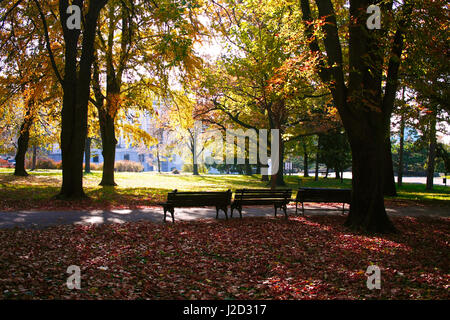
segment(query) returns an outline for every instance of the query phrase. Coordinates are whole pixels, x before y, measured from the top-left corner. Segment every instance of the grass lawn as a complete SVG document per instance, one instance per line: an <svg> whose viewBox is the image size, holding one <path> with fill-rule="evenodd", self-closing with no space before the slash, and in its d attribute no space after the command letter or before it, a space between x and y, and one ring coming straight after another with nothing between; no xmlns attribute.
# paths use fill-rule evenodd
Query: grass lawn
<svg viewBox="0 0 450 320"><path fill-rule="evenodd" d="M351 232L343 227L344 216L314 216L309 217L292 217L287 221L282 218L252 218L188 222L160 225L145 222L94 226L61 226L44 229L20 229L0 230L0 299L272 299L449 299L449 279L448 236L450 232L450 218L429 218L393 217L393 222L402 233L384 236L369 236ZM381 270L381 290L367 290L365 272L369 265L377 265ZM66 271L69 265L81 266L81 290L68 290L65 284L68 276Z"/></svg>
<svg viewBox="0 0 450 320"><path fill-rule="evenodd" d="M90 199L76 202L68 202L50 199L59 192L61 181L61 170L38 170L30 173L30 177L16 177L12 175L12 169L0 169L0 210L37 209L80 209L103 208L134 208L153 205L165 200L167 192L176 189L184 191L194 191L221 190L245 188L263 188L267 187L266 183L261 181L259 176L227 175L212 175L194 176L187 174L176 175L170 174L140 173L116 173L116 181L118 187L104 187L98 186L101 179L101 172L95 172L85 175L84 184L86 192ZM406 184L398 190L399 196L395 198L386 198L387 203L394 205L429 205L450 206L450 187L436 186L432 192L425 191L425 185L411 184ZM343 183L333 178L314 181L313 177L308 178L300 177L302 186L311 187L326 187L351 188L351 180L345 179ZM299 185L298 176L286 176L287 188L297 189Z"/></svg>

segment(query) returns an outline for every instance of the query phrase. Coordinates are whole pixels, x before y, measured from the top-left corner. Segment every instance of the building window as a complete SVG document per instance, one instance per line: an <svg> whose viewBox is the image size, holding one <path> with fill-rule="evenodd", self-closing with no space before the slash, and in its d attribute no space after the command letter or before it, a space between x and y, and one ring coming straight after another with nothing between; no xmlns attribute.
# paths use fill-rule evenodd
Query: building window
<svg viewBox="0 0 450 320"><path fill-rule="evenodd" d="M93 158L93 162L96 163L100 162L99 161L99 157L98 156L94 156Z"/></svg>
<svg viewBox="0 0 450 320"><path fill-rule="evenodd" d="M130 155L129 154L125 154L124 156L124 160L130 160Z"/></svg>
<svg viewBox="0 0 450 320"><path fill-rule="evenodd" d="M145 155L143 154L139 154L139 161L142 163L144 163L145 159Z"/></svg>

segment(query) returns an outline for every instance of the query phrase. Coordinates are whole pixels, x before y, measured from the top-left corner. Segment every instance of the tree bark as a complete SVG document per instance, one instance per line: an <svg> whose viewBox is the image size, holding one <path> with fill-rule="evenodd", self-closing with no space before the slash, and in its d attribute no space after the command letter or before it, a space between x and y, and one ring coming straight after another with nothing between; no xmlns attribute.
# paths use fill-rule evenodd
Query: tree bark
<svg viewBox="0 0 450 320"><path fill-rule="evenodd" d="M308 159L308 155L306 145L303 145L304 157L304 177L309 177Z"/></svg>
<svg viewBox="0 0 450 320"><path fill-rule="evenodd" d="M426 190L433 190L433 184L435 168L436 150L437 143L436 136L436 125L437 121L436 116L436 110L433 110L431 114L429 134L429 146L427 164L427 171Z"/></svg>
<svg viewBox="0 0 450 320"><path fill-rule="evenodd" d="M197 163L193 163L193 175L198 176L199 174L198 165Z"/></svg>
<svg viewBox="0 0 450 320"><path fill-rule="evenodd" d="M279 165L278 172L276 172L273 176L272 174L271 181L271 183L274 178L275 180L275 185L278 186L285 186L286 184L284 180L284 152L285 154L284 145L284 141L283 141L281 133L280 132L279 146L280 150L279 151L279 159L278 157Z"/></svg>
<svg viewBox="0 0 450 320"><path fill-rule="evenodd" d="M104 163L103 161L102 179L100 183L101 186L116 186L114 174L115 174L114 165L115 167L115 161L116 149L117 141L115 135L115 129L114 118L106 110L102 109L99 112L99 119L101 135L102 143L102 152Z"/></svg>
<svg viewBox="0 0 450 320"><path fill-rule="evenodd" d="M382 233L396 231L388 217L385 210L383 192L383 167L378 164L383 161L383 138L381 134L375 143L367 143L369 139L364 139L356 143L354 138L352 145L352 153L353 157L352 164L353 169L351 209L347 219L345 225L351 228L358 229L362 229L368 232L376 232Z"/></svg>
<svg viewBox="0 0 450 320"><path fill-rule="evenodd" d="M335 168L335 179L340 179L340 173L339 169Z"/></svg>
<svg viewBox="0 0 450 320"><path fill-rule="evenodd" d="M315 166L315 181L318 181L319 179L319 153L320 147L319 149L320 143L320 138L319 136L317 149L316 153Z"/></svg>
<svg viewBox="0 0 450 320"><path fill-rule="evenodd" d="M91 173L90 163L91 153L91 142L92 138L88 137L86 139L85 156L85 172L86 174Z"/></svg>
<svg viewBox="0 0 450 320"><path fill-rule="evenodd" d="M18 146L15 159L15 167L14 176L28 176L25 167L25 158L28 148L30 133L30 129L33 122L32 109L32 104L31 100L28 104L27 111L23 122L21 126L18 141Z"/></svg>
<svg viewBox="0 0 450 320"><path fill-rule="evenodd" d="M159 149L159 143L158 141L157 148L157 167L158 173L161 173L161 163Z"/></svg>
<svg viewBox="0 0 450 320"><path fill-rule="evenodd" d="M386 196L397 196L393 166L392 157L391 143L390 138L390 123L389 123L387 132L389 137L385 138L384 145L384 177L383 194Z"/></svg>
<svg viewBox="0 0 450 320"><path fill-rule="evenodd" d="M404 144L404 139L405 123L405 119L403 113L401 117L400 130L400 138L399 153L398 172L398 178L397 182L399 187L403 186L402 185L403 171L403 164Z"/></svg>

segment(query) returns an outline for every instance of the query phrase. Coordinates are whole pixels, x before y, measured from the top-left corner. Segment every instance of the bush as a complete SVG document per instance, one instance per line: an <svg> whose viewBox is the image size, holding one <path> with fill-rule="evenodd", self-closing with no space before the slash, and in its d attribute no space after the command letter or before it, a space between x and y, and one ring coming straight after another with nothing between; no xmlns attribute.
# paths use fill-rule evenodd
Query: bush
<svg viewBox="0 0 450 320"><path fill-rule="evenodd" d="M124 160L120 160L122 161L116 161L115 164L115 171L120 172L142 172L144 169L143 165L141 163L132 161Z"/></svg>
<svg viewBox="0 0 450 320"><path fill-rule="evenodd" d="M48 158L38 158L36 161L36 168L34 169L62 169L62 162L60 161L58 162ZM28 170L32 168L32 160L28 158L25 162L25 166Z"/></svg>
<svg viewBox="0 0 450 320"><path fill-rule="evenodd" d="M10 168L14 167L13 164L12 165L9 161L2 159L0 159L0 168Z"/></svg>
<svg viewBox="0 0 450 320"><path fill-rule="evenodd" d="M90 165L90 170L93 171L102 171L103 169L103 163L95 163L91 162ZM83 163L83 171L85 168L85 163Z"/></svg>
<svg viewBox="0 0 450 320"><path fill-rule="evenodd" d="M173 169L175 170L172 170L172 174L180 174L180 173L177 169Z"/></svg>
<svg viewBox="0 0 450 320"><path fill-rule="evenodd" d="M90 166L91 170L98 171L102 171L103 169L103 163L92 163L91 161Z"/></svg>

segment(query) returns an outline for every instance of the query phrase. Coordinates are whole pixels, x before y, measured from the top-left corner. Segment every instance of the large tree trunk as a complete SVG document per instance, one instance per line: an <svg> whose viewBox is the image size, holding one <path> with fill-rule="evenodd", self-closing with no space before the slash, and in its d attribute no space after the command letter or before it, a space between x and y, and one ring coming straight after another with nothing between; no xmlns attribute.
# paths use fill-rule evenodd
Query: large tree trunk
<svg viewBox="0 0 450 320"><path fill-rule="evenodd" d="M28 149L30 130L33 120L31 108L30 104L27 111L23 122L20 129L20 134L18 140L18 146L15 159L15 167L14 176L29 176L25 169L25 157Z"/></svg>
<svg viewBox="0 0 450 320"><path fill-rule="evenodd" d="M89 2L89 8L84 19L84 28L81 49L81 56L78 56L78 49L81 30L69 30L65 22L69 17L67 13L68 5L68 1L59 0L59 10L63 29L65 44L65 62L63 86L63 101L61 122L62 126L61 135L62 169L63 174L61 190L57 197L61 199L78 199L86 197L83 188L83 160L85 144L85 140L87 135L87 114L90 95L91 71L94 58L94 47L95 33L100 12L107 2L106 0L93 1Z"/></svg>
<svg viewBox="0 0 450 320"><path fill-rule="evenodd" d="M378 141L372 142L368 138L364 143L356 142L352 138L352 165L353 169L352 190L352 199L350 212L346 222L346 226L356 229L361 229L370 232L382 232L380 233L395 231L395 229L388 217L385 210L383 192L383 166L378 165L383 162L383 149L382 138Z"/></svg>
<svg viewBox="0 0 450 320"><path fill-rule="evenodd" d="M429 136L429 144L427 164L427 171L426 190L433 190L433 184L435 168L436 148L437 144L436 137L436 112L437 111L433 110L430 121Z"/></svg>
<svg viewBox="0 0 450 320"><path fill-rule="evenodd" d="M91 142L92 138L88 138L90 137L86 138L85 156L85 172L86 174L91 173L90 165L91 151Z"/></svg>
<svg viewBox="0 0 450 320"><path fill-rule="evenodd" d="M102 179L100 183L101 186L116 186L114 176L115 170L114 172L116 149L117 141L115 137L115 126L114 119L108 112L103 110L99 114L99 119L101 132L103 161Z"/></svg>
<svg viewBox="0 0 450 320"><path fill-rule="evenodd" d="M329 86L333 99L348 135L352 151L353 178L352 183L352 202L346 225L352 228L370 232L391 232L395 230L386 213L383 195L385 163L384 155L386 124L391 115L398 83L398 74L403 46L403 35L405 31L405 19L399 22L391 50L383 98L382 89L385 52L381 49L382 37L386 35L385 31L370 30L366 29L368 1L350 0L350 14L348 48L348 62L344 59L335 11L331 0L315 0L320 17L325 20L322 27L325 35L323 41L326 53L326 63L320 60L318 68L319 77ZM306 34L310 38L309 47L313 53L324 56L318 40L314 34L313 20L309 0L300 0ZM412 7L408 2L403 13L406 18L411 13ZM392 10L393 1L383 5L386 10ZM348 82L345 74L348 67Z"/></svg>

